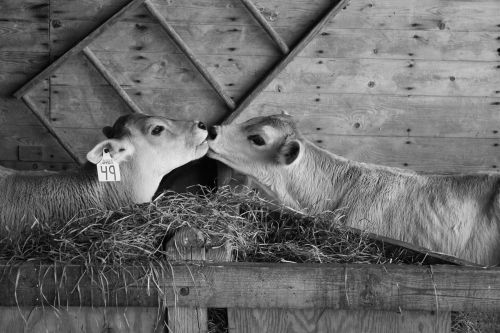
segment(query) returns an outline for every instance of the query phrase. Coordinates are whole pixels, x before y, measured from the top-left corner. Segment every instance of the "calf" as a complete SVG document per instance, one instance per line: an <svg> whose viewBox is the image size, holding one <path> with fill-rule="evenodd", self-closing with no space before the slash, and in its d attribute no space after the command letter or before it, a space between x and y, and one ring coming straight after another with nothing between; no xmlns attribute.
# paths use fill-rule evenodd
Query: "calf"
<svg viewBox="0 0 500 333"><path fill-rule="evenodd" d="M141 115L121 116L112 127L106 127L102 130L108 139L97 144L87 155L87 164L77 171L57 173L45 172L23 172L2 168L0 172L0 236L13 239L26 227L32 225L35 219L43 222L67 221L80 211L91 208L114 209L134 203L146 202L151 200L163 176L176 168L205 155L208 149L206 129L202 122L170 120L166 118ZM121 182L99 182L95 164L101 160L106 148L114 162L118 163L121 174Z"/></svg>
<svg viewBox="0 0 500 333"><path fill-rule="evenodd" d="M424 175L401 169L356 162L339 156L320 148L302 136L291 117L285 114L251 119L241 124L210 127L209 132L209 156L256 180L262 188L286 205L310 213L342 209L347 225L426 247L432 250L447 253L474 262L490 265L500 263L499 219L500 215L500 175L491 173L463 175Z"/></svg>

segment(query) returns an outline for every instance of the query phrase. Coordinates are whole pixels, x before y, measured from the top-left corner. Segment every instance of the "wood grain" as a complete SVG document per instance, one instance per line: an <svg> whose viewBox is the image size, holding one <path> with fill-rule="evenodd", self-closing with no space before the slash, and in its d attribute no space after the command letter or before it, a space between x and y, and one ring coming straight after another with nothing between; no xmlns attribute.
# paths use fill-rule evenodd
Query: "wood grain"
<svg viewBox="0 0 500 333"><path fill-rule="evenodd" d="M26 22L26 23L33 22L44 22L47 26L47 21L49 14L49 0L25 0L21 1L17 0L2 0L2 5L0 13L0 20L4 21L9 20L9 21Z"/></svg>
<svg viewBox="0 0 500 333"><path fill-rule="evenodd" d="M132 87L139 89L185 90L185 95L192 95L201 90L211 91L214 96L216 95L208 84L181 54L167 54L158 52L150 53L135 52L131 53L113 52L96 52L95 53L107 69L113 72L118 84L125 88ZM200 56L207 69L220 82L224 89L231 97L238 99L259 79L264 75L267 69L278 60L274 57L263 57L239 56L229 57L214 55L212 56ZM86 61L82 61L80 57L76 57L62 66L53 75L51 81L54 85L69 85L74 86L97 85L108 85Z"/></svg>
<svg viewBox="0 0 500 333"><path fill-rule="evenodd" d="M291 93L306 92L318 92L318 85L323 92L378 94L447 96L500 96L500 69L497 64L492 62L440 61L414 60L350 59L315 58L296 58L265 90Z"/></svg>
<svg viewBox="0 0 500 333"><path fill-rule="evenodd" d="M278 114L285 111L292 115L297 122L301 131L308 134L316 133L316 136L332 134L343 135L358 135L404 137L415 136L442 137L499 138L498 132L500 125L498 114L500 110L500 98L476 97L404 96L365 94L291 93L282 93L264 92L254 101L237 120L242 122L253 117L265 115Z"/></svg>
<svg viewBox="0 0 500 333"><path fill-rule="evenodd" d="M38 161L34 162L29 162L6 160L0 160L0 165L9 168L17 170L36 171L45 170L54 171L69 170L78 168L79 166L75 163L67 162L69 163L53 162L42 162Z"/></svg>
<svg viewBox="0 0 500 333"><path fill-rule="evenodd" d="M16 51L0 51L0 72L5 73L14 73L18 72L25 73L34 73L42 69L48 64L49 61L48 52Z"/></svg>
<svg viewBox="0 0 500 333"><path fill-rule="evenodd" d="M90 86L61 86L53 85L51 91L51 123L55 128L62 127L101 128L105 126L111 126L119 116L130 113L128 106L122 101L111 87L107 86L96 87Z"/></svg>
<svg viewBox="0 0 500 333"><path fill-rule="evenodd" d="M254 19L257 21L262 28L278 47L280 49L281 53L286 55L289 51L289 47L283 39L269 23L263 13L256 7L254 3L249 0L241 0L241 2Z"/></svg>
<svg viewBox="0 0 500 333"><path fill-rule="evenodd" d="M308 45L300 55L302 57L317 57L357 59L361 58L380 59L411 59L434 60L458 60L481 61L498 61L499 57L497 49L500 45L497 39L499 32L485 32L453 31L448 29L434 31L416 30L347 29L328 27L319 36ZM500 11L500 4L498 10Z"/></svg>
<svg viewBox="0 0 500 333"><path fill-rule="evenodd" d="M173 265L174 272L165 272L159 285L166 294L164 300L167 306L192 307L284 308L299 309L324 308L341 309L372 309L392 311L409 310L436 311L473 311L498 312L500 305L499 268L477 268L441 265L429 266L388 265L286 264L252 263L207 263L203 265ZM39 288L33 288L34 284L41 283L47 300L71 306L103 305L102 297L91 297L92 291L99 295L100 286L93 284L85 277L81 277L83 267L76 266L59 267L55 273L47 266L35 264L21 265L16 287L17 268L5 269L0 281L0 306L15 306L14 289L20 306L37 304ZM137 282L128 285L128 298L118 289L123 280L112 277L119 273L108 270L108 281L113 281L108 302L114 306L156 306L159 301L153 287L150 294L146 293L147 283L141 284ZM127 267L127 275L139 282L144 273L140 268ZM81 293L72 291L79 278ZM180 290L187 287L191 292L181 294ZM46 269L50 269L46 278L41 281ZM59 288L59 297L55 296L55 287ZM64 280L59 280L64 272Z"/></svg>
<svg viewBox="0 0 500 333"><path fill-rule="evenodd" d="M230 332L239 333L258 333L262 332L285 333L311 332L352 333L364 332L383 333L392 332L425 333L450 332L451 324L450 312L435 314L429 312L413 311L394 312L370 310L343 310L321 309L296 310L276 309L238 309L235 316L228 315ZM234 310L228 309L229 313Z"/></svg>
<svg viewBox="0 0 500 333"><path fill-rule="evenodd" d="M268 85L274 80L292 63L294 59L317 35L331 19L332 19L348 4L348 0L339 0L324 13L311 30L307 32L286 56L281 59L268 73L266 77L256 83L252 89L244 98L235 110L228 115L224 122L225 124L230 123L239 116Z"/></svg>
<svg viewBox="0 0 500 333"><path fill-rule="evenodd" d="M499 149L500 143L498 139L441 138L413 137L406 138L398 137L345 136L339 135L328 135L308 134L308 138L320 146L334 153L353 160L390 166L410 169L423 172L438 173L464 173L482 171L491 171L496 172L500 167L500 158Z"/></svg>
<svg viewBox="0 0 500 333"><path fill-rule="evenodd" d="M22 101L16 99L11 97L0 97L0 126L5 127L14 125L23 126L39 126L39 121L33 116L31 112ZM47 103L46 99L44 103Z"/></svg>
<svg viewBox="0 0 500 333"><path fill-rule="evenodd" d="M227 261L231 259L230 250L230 246L225 246L213 251L208 251L205 247L210 240L206 239L202 232L195 228L186 227L177 231L173 237L168 242L165 249L168 260L185 261L185 260L196 261L204 261L208 260ZM197 305L194 307L185 307L174 305L167 308L168 316L168 331L174 333L206 333L208 330L208 318L207 307ZM180 296L190 294L198 294L198 289L196 286L191 288L186 288L179 290Z"/></svg>
<svg viewBox="0 0 500 333"><path fill-rule="evenodd" d="M235 108L235 103L233 99L231 99L223 89L220 84L206 68L205 66L177 32L149 0L145 0L144 4L152 16L157 20L164 31L175 44L178 49L182 51L182 53L191 64L199 73L231 110Z"/></svg>
<svg viewBox="0 0 500 333"><path fill-rule="evenodd" d="M117 12L103 24L94 30L77 44L52 63L17 91L15 93L16 99L24 96L27 92L41 81L46 79L49 75L69 58L75 54L83 50L86 46L99 37L101 33L107 29L107 27L113 25L116 21L120 20L121 16L130 9L141 5L144 0L133 0Z"/></svg>
<svg viewBox="0 0 500 333"><path fill-rule="evenodd" d="M23 307L19 309L16 307L0 307L0 313L2 313L2 320L0 320L0 330L3 332L20 333L25 332L35 333L56 332L79 332L98 333L103 332L103 329L115 332L129 333L138 332L148 332L150 333L161 332L161 319L159 324L159 316L157 308L138 307L114 308L67 307L69 308L54 309L49 307ZM22 318L26 319L26 324Z"/></svg>
<svg viewBox="0 0 500 333"><path fill-rule="evenodd" d="M51 99L51 121L54 127L81 128L100 128L111 125L118 117L127 113L128 109L111 88L104 86L95 87L89 86L53 86L53 91ZM209 124L216 124L226 112L225 105L209 90L198 91L194 94L183 89L172 89L128 88L124 90L139 104L143 107L146 114L164 116L177 119L190 120L196 119Z"/></svg>
<svg viewBox="0 0 500 333"><path fill-rule="evenodd" d="M189 260L202 261L206 259L205 252L205 238L199 229L192 228L187 227L177 231L173 237L167 243L165 249L168 260L177 260L182 261ZM175 305L167 308L168 320L167 331L173 333L186 333L207 332L208 324L207 307L201 307L189 308ZM182 293L186 293L195 292L195 288L187 288Z"/></svg>
<svg viewBox="0 0 500 333"><path fill-rule="evenodd" d="M87 47L83 48L83 52L88 59L94 66L113 89L115 92L121 99L129 108L131 112L136 113L144 113L141 109L130 97L122 88L113 75L102 63L91 50Z"/></svg>
<svg viewBox="0 0 500 333"><path fill-rule="evenodd" d="M496 32L500 31L498 14L499 4L496 0L473 0L457 1L435 0L411 0L402 2L397 0L362 0L353 2L342 16L337 17L329 26L344 28L393 29L412 30L416 28L420 30L441 30L448 29L454 31L491 31Z"/></svg>
<svg viewBox="0 0 500 333"><path fill-rule="evenodd" d="M278 56L279 52L263 31L259 27L251 26L242 27L210 25L196 25L187 23L182 25L171 25L196 55L209 54L242 55L263 55ZM178 49L164 33L158 23L154 22L149 23L129 21L120 21L115 24L93 43L92 47L93 51L133 51L138 49L144 52L157 52L180 53ZM62 21L60 28L55 30L51 37L54 52L60 53L75 42L76 37L83 26L88 25L88 21ZM291 38L290 31L280 30L279 33L284 35L285 40Z"/></svg>
<svg viewBox="0 0 500 333"><path fill-rule="evenodd" d="M48 30L46 23L34 23L5 20L0 20L0 51L20 51L43 52L48 52L49 41Z"/></svg>
<svg viewBox="0 0 500 333"><path fill-rule="evenodd" d="M18 145L41 145L45 147L44 154L41 159L42 161L63 162L71 162L71 160L65 152L59 146L43 126L27 126L11 125L3 128L0 132L0 150L2 154L1 160L7 160L14 161L18 160Z"/></svg>

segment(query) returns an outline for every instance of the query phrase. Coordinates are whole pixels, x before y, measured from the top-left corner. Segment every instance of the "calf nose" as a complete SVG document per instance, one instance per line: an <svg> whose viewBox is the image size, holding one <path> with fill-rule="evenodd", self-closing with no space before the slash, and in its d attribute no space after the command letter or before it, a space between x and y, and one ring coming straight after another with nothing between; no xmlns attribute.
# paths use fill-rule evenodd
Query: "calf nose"
<svg viewBox="0 0 500 333"><path fill-rule="evenodd" d="M217 131L215 126L210 126L208 130L208 137L210 140L214 140L217 136Z"/></svg>
<svg viewBox="0 0 500 333"><path fill-rule="evenodd" d="M206 130L207 129L206 125L202 122L198 122L197 125L197 127L203 130Z"/></svg>

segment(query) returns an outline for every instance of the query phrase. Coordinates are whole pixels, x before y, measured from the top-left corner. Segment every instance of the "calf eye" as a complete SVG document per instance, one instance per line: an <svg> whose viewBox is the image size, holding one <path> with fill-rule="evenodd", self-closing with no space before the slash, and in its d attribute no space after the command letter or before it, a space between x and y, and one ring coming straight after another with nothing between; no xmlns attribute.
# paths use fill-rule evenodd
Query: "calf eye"
<svg viewBox="0 0 500 333"><path fill-rule="evenodd" d="M249 137L248 135L248 140L249 140L254 144L258 146L262 146L265 145L265 140L259 135L250 135Z"/></svg>
<svg viewBox="0 0 500 333"><path fill-rule="evenodd" d="M151 132L151 134L156 136L160 135L160 134L164 129L164 127L162 126L155 126Z"/></svg>

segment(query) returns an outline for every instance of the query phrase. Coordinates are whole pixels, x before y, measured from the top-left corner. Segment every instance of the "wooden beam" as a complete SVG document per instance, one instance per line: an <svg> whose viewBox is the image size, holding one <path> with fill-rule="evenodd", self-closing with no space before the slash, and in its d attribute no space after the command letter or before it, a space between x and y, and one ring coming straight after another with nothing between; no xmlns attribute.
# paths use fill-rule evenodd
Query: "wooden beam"
<svg viewBox="0 0 500 333"><path fill-rule="evenodd" d="M302 309L321 308L344 309L372 309L392 311L420 310L425 311L463 311L500 312L500 268L496 267L488 269L441 265L430 266L346 264L221 263L194 265L185 263L146 270L148 266L140 267L107 268L102 278L92 280L84 273L85 267L71 265L54 267L32 263L19 266L0 265L0 306L27 306L40 305L43 299L45 303L73 306L155 306L164 302L166 306L224 308L228 307L251 308L285 308ZM156 278L158 289L152 279L153 274ZM102 287L101 281L109 281Z"/></svg>
<svg viewBox="0 0 500 333"><path fill-rule="evenodd" d="M225 93L221 86L217 81L196 56L190 48L182 39L173 28L149 0L145 0L144 3L146 7L153 17L158 20L158 21L164 30L180 50L183 52L193 65L211 86L231 110L234 110L236 106L235 102Z"/></svg>
<svg viewBox="0 0 500 333"><path fill-rule="evenodd" d="M350 0L339 0L320 20L300 41L269 73L263 80L259 82L237 107L233 112L229 114L222 124L228 124L235 120L255 99L288 65L309 43L337 13L345 7Z"/></svg>
<svg viewBox="0 0 500 333"><path fill-rule="evenodd" d="M56 133L52 125L46 118L37 108L36 106L28 95L20 96L24 102L32 112L39 120L44 126L47 130L61 146L68 154L74 161L81 165L83 165L86 161L82 159L75 153L70 145L61 137Z"/></svg>
<svg viewBox="0 0 500 333"><path fill-rule="evenodd" d="M14 93L15 98L20 98L32 89L36 85L48 77L51 73L62 65L68 58L81 51L86 47L117 21L121 19L124 14L142 4L145 0L132 0L120 10L105 22L97 28L64 54L38 74Z"/></svg>
<svg viewBox="0 0 500 333"><path fill-rule="evenodd" d="M97 57L90 49L89 47L84 47L83 52L87 58L94 66L97 70L105 79L122 99L130 108L134 113L144 113L140 108L131 98L120 85L117 81Z"/></svg>
<svg viewBox="0 0 500 333"><path fill-rule="evenodd" d="M261 26L273 41L279 48L281 52L285 55L289 53L289 47L281 37L267 21L259 10L253 3L251 0L240 0L247 9L251 15Z"/></svg>

